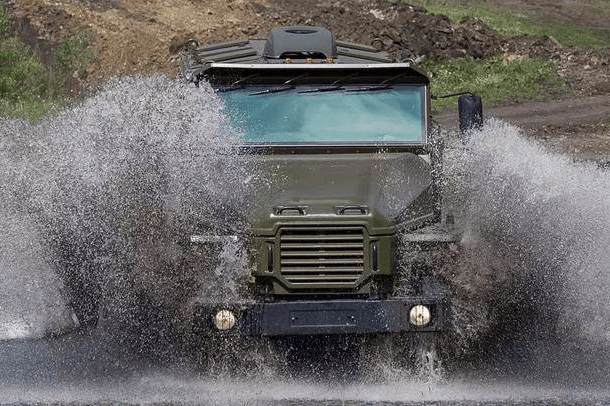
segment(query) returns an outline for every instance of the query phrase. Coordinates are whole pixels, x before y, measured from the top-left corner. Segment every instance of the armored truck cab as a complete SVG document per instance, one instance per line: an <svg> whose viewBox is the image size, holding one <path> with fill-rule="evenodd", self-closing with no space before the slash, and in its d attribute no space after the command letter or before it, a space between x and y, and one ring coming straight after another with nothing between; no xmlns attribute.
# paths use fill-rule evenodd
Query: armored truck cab
<svg viewBox="0 0 610 406"><path fill-rule="evenodd" d="M397 254L407 244L416 248L452 243L455 238L442 227L439 185L442 145L438 128L430 119L429 77L410 62L393 62L389 55L371 47L336 41L328 30L318 27L286 27L272 30L267 40L247 40L208 46L191 45L183 57L183 78L193 83L209 82L223 103L223 111L242 138L244 150L255 163L254 167L282 187L255 197L249 215L250 231L248 245L251 263L251 281L256 298L246 303L198 303L194 316L194 332L200 336L239 335L262 337L426 332L443 331L450 323L449 299L443 281L434 277L419 277L417 272L401 272ZM215 236L193 235L190 242L196 244L214 240Z"/></svg>

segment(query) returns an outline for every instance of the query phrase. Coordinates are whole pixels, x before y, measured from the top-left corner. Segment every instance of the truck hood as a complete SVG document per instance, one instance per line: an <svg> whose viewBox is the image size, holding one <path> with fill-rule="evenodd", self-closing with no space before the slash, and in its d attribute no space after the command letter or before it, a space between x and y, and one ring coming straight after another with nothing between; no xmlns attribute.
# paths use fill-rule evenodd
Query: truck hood
<svg viewBox="0 0 610 406"><path fill-rule="evenodd" d="M301 224L305 223L326 224L364 224L371 235L392 233L396 226L411 228L432 216L434 211L434 200L431 190L431 167L425 158L411 153L360 153L356 154L332 154L258 155L251 160L253 177L252 182L253 190L250 221L256 235L273 235L278 227L284 224Z"/></svg>

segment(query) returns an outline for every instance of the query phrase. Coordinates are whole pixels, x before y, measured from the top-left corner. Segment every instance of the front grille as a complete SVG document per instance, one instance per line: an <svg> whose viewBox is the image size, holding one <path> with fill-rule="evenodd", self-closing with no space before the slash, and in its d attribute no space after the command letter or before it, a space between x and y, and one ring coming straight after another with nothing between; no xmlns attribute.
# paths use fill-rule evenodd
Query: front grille
<svg viewBox="0 0 610 406"><path fill-rule="evenodd" d="M305 288L353 288L365 270L365 240L363 227L285 227L280 230L280 255L281 273L285 280L296 287Z"/></svg>

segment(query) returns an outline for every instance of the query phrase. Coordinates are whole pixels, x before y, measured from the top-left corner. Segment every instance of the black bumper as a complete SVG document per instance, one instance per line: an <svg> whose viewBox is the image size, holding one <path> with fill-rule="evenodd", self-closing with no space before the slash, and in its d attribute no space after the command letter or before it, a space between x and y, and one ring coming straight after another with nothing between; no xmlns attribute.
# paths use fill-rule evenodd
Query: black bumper
<svg viewBox="0 0 610 406"><path fill-rule="evenodd" d="M240 304L199 304L195 313L194 326L194 333L199 335L290 336L299 335L356 334L392 333L412 331L441 331L449 325L449 303L441 298L406 297L381 300L353 299L327 300L297 300ZM426 305L431 311L431 322L422 328L409 323L409 311L417 304ZM235 326L229 330L221 331L214 326L214 318L217 312L225 309L233 312L237 320Z"/></svg>

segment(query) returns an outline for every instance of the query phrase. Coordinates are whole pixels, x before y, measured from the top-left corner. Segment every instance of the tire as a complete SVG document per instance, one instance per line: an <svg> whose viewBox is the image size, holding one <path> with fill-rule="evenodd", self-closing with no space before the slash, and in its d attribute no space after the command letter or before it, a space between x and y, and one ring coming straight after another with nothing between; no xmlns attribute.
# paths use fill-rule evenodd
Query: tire
<svg viewBox="0 0 610 406"><path fill-rule="evenodd" d="M195 367L200 374L211 378L228 377L234 377L250 379L263 380L277 379L281 374L281 364L273 347L267 339L259 337L254 338L235 335L205 336L194 339L193 355L196 363Z"/></svg>
<svg viewBox="0 0 610 406"><path fill-rule="evenodd" d="M100 295L99 288L93 283L89 281L81 281L71 283L68 289L70 299L69 304L73 310L78 320L80 329L86 330L97 327L100 315Z"/></svg>
<svg viewBox="0 0 610 406"><path fill-rule="evenodd" d="M320 381L351 382L361 377L362 367L361 347L362 338L358 336L329 336L299 336L287 337L276 340L276 348L284 355L285 363L289 374L293 379Z"/></svg>
<svg viewBox="0 0 610 406"><path fill-rule="evenodd" d="M413 342L413 346L411 352L412 361L414 369L419 377L425 380L435 380L442 379L445 370L442 358L442 352L440 336L441 333L414 333Z"/></svg>
<svg viewBox="0 0 610 406"><path fill-rule="evenodd" d="M444 375L444 366L441 360L439 333L435 332L429 333L407 332L392 334L378 334L367 337L363 347L364 367L370 380L384 384L405 379L416 377L425 381L438 380Z"/></svg>

